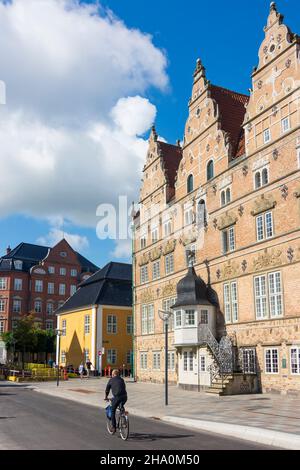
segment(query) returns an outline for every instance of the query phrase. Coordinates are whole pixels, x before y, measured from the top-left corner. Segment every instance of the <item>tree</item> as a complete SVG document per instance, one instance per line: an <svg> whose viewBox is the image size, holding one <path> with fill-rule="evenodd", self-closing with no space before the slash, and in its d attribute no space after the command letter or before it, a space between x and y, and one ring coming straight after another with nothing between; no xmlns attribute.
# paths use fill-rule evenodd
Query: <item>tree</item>
<svg viewBox="0 0 300 470"><path fill-rule="evenodd" d="M24 360L25 352L32 352L35 346L34 319L33 315L28 315L22 317L18 322L12 333L12 341L15 340L15 351L21 352L22 356L22 367L24 370Z"/></svg>

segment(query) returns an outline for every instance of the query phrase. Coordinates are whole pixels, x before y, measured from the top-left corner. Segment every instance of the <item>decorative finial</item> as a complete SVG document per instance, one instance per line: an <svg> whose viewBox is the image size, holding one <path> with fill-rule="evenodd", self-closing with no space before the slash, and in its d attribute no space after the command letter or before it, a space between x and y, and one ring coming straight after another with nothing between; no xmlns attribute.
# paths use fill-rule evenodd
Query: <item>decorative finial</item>
<svg viewBox="0 0 300 470"><path fill-rule="evenodd" d="M155 126L153 123L151 130L151 136L155 142L157 141L158 137Z"/></svg>
<svg viewBox="0 0 300 470"><path fill-rule="evenodd" d="M181 147L181 142L179 138L176 142L177 145L180 149Z"/></svg>
<svg viewBox="0 0 300 470"><path fill-rule="evenodd" d="M277 7L275 2L271 2L270 7L270 12L274 11L277 12Z"/></svg>

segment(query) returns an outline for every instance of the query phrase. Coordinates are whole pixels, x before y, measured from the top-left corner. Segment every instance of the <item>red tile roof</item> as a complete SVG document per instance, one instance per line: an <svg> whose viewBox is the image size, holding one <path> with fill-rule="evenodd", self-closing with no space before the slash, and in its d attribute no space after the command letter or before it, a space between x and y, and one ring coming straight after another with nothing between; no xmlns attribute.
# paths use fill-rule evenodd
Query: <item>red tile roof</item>
<svg viewBox="0 0 300 470"><path fill-rule="evenodd" d="M180 162L182 158L182 151L181 147L174 145L169 144L159 141L157 143L159 152L163 160L165 173L168 185L167 203L174 196L175 192L175 183L176 177Z"/></svg>
<svg viewBox="0 0 300 470"><path fill-rule="evenodd" d="M214 85L210 85L211 96L216 102L219 108L221 129L229 134L230 141L232 146L232 159L245 153L245 144L244 133L242 127L246 110L245 107L248 104L249 96L242 94L220 87Z"/></svg>

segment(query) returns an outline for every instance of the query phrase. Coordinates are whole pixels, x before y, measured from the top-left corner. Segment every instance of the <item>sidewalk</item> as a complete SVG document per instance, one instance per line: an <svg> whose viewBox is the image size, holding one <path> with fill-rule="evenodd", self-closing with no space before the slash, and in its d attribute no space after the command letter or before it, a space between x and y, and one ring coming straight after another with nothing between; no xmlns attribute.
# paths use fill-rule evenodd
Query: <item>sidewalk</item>
<svg viewBox="0 0 300 470"><path fill-rule="evenodd" d="M196 392L188 392L174 387L169 387L169 407L164 407L164 385L145 383L135 383L128 381L127 388L129 399L126 407L130 414L147 418L154 418L191 428L208 431L228 436L236 437L289 449L300 449L300 398L296 398L278 395L250 395L223 397L217 397ZM107 379L92 378L88 379L73 379L66 382L61 382L58 388L54 382L47 382L27 385L39 392L102 408L106 406L103 400L105 387Z"/></svg>

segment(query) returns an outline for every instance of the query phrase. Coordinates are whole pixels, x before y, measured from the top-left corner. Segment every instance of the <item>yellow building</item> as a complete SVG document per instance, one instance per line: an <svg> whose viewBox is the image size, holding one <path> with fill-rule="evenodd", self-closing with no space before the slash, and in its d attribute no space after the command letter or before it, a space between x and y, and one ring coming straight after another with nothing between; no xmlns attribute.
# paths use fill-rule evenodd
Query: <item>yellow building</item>
<svg viewBox="0 0 300 470"><path fill-rule="evenodd" d="M78 291L71 297L64 304L57 312L57 328L63 332L60 338L60 348L57 344L56 362L63 366L72 365L77 368L81 362L85 364L88 358L92 363L92 370L103 371L106 367L119 368L130 370L132 361L132 334L133 328L132 305L132 265L111 262L80 285ZM60 349L60 357L58 358L58 349Z"/></svg>

